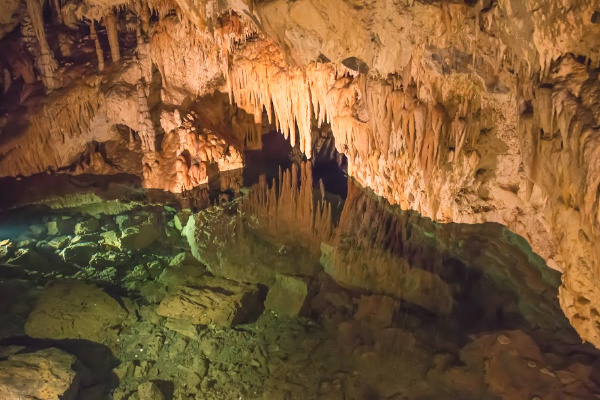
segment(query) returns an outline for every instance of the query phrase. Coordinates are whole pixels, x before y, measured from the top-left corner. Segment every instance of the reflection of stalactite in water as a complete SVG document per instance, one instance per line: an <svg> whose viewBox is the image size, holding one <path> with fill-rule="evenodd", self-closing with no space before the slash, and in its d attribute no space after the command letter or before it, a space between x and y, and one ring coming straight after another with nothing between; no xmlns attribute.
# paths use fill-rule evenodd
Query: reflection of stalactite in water
<svg viewBox="0 0 600 400"><path fill-rule="evenodd" d="M420 218L414 213L406 212L399 214L390 213L378 199L368 195L358 186L349 184L348 194L334 240L322 245L322 263L326 272L331 275L342 285L398 297L438 314L446 314L451 311L453 302L450 287L437 275L433 272L436 263L441 264L441 259L435 257L435 240L431 243L422 242L421 239L429 240L429 236L422 236L419 240L412 237L412 231L418 225L414 218Z"/></svg>
<svg viewBox="0 0 600 400"><path fill-rule="evenodd" d="M371 194L355 184L349 184L348 194L334 239L322 246L322 265L341 285L397 297L439 314L451 312L455 302L474 302L493 319L489 311L498 307L516 316L512 321L526 320L529 325L555 329L565 327L565 321L556 305L556 289L560 283L559 276L548 268L540 257L532 253L523 239L496 224L439 224L413 211L402 210ZM499 298L482 300L478 297L486 290L497 291ZM461 312L460 306L454 311Z"/></svg>
<svg viewBox="0 0 600 400"><path fill-rule="evenodd" d="M274 181L270 188L263 175L259 183L254 187L243 203L244 212L256 218L258 227L275 236L281 238L300 239L300 243L318 252L321 241L329 241L332 237L334 229L331 218L331 204L324 200L324 190L321 185L321 199L315 202L313 194L312 167L311 162L301 163L299 181L297 165L293 165L291 169L284 172L280 170L278 186Z"/></svg>

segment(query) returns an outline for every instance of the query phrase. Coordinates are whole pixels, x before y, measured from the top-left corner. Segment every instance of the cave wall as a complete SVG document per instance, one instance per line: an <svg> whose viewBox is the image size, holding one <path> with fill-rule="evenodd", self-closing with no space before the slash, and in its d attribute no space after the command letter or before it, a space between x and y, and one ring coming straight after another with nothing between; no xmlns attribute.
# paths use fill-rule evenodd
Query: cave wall
<svg viewBox="0 0 600 400"><path fill-rule="evenodd" d="M241 165L237 154L244 146L259 147L263 113L288 139L309 157L312 153L312 131L327 122L331 127L337 149L348 157L350 176L388 201L438 221L465 223L496 222L523 236L550 267L563 272L559 296L563 310L582 338L600 347L598 278L600 233L600 160L598 156L598 68L600 61L600 1L578 0L381 1L371 0L322 1L306 0L239 1L221 2L192 0L132 2L93 0L88 2L60 1L62 21L81 31L91 20L106 28L106 39L117 33L124 59L116 59L118 40L103 41L106 57L90 52L91 66L99 65L94 54L113 65L98 79L73 79L63 56L58 53L60 88L56 87L50 52L32 55L49 96L43 98L49 111L63 100L62 113L43 111L26 102L25 126L4 123L0 137L0 176L29 175L72 164L88 140L107 141L106 127L122 123L139 133L138 151L143 153L140 170L146 186L178 191L206 180L198 175L205 160L196 142L197 155L190 163L180 157L189 147L189 125L182 134L173 109L185 111L194 100L213 92L228 93L234 111L212 113L227 118L222 165ZM12 0L1 7L15 17L0 19L0 37L33 12L32 8ZM92 92L94 107L80 107L69 95ZM161 148L156 139L161 132L173 138L170 147ZM43 43L42 30L34 21L38 43ZM126 28L112 28L111 14ZM127 35L134 37L134 52L127 48ZM98 115L104 117L103 129L97 126Z"/></svg>

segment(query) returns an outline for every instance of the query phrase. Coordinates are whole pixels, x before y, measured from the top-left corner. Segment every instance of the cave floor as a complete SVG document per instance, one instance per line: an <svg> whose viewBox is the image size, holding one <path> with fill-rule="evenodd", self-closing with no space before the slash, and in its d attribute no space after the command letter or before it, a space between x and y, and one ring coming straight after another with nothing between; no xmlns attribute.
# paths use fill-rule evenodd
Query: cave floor
<svg viewBox="0 0 600 400"><path fill-rule="evenodd" d="M571 330L533 327L501 318L487 326L456 319L455 314L440 316L398 298L340 286L317 265L312 276L287 274L267 284L217 277L193 256L182 232L192 212L158 204L107 201L68 208L26 208L3 217L0 227L0 392L13 390L18 380L30 382L30 398L60 398L88 400L101 399L433 399L599 399L598 351L581 343ZM70 363L45 352L52 347L76 361ZM227 207L212 206L202 212L214 214L227 213ZM33 365L25 371L16 367L19 360ZM36 390L41 386L47 389L41 396ZM298 262L289 254L290 265Z"/></svg>

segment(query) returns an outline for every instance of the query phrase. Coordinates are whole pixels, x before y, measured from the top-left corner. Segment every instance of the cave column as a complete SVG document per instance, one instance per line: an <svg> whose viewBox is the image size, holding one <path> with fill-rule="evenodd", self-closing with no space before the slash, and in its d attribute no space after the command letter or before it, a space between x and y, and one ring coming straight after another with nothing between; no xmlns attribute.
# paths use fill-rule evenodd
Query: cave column
<svg viewBox="0 0 600 400"><path fill-rule="evenodd" d="M40 49L40 55L36 59L37 64L42 76L42 80L47 90L51 90L59 88L61 83L57 73L58 64L48 43L44 29L43 12L40 1L38 0L26 0L27 8L33 30L38 41Z"/></svg>
<svg viewBox="0 0 600 400"><path fill-rule="evenodd" d="M96 30L95 24L95 20L93 19L92 18L90 25L90 36L94 42L98 61L98 69L100 72L103 71L105 65L104 62L104 54L100 43L98 37Z"/></svg>
<svg viewBox="0 0 600 400"><path fill-rule="evenodd" d="M113 10L109 8L109 11L104 15L103 20L104 24L106 28L111 54L112 61L116 63L120 60L120 49L118 40L118 36L117 23Z"/></svg>

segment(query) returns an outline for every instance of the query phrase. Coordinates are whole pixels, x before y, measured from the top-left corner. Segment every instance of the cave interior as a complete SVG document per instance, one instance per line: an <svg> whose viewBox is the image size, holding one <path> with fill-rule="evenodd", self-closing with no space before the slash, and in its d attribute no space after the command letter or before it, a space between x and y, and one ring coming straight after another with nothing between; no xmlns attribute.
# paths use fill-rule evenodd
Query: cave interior
<svg viewBox="0 0 600 400"><path fill-rule="evenodd" d="M260 400L584 400L600 397L600 0L3 0L0 6L0 399L15 400Z"/></svg>

